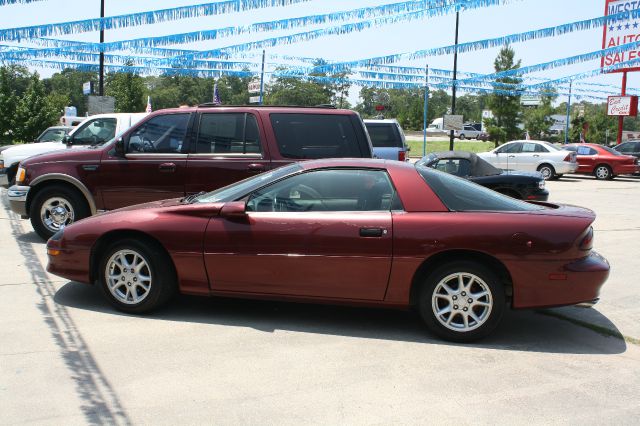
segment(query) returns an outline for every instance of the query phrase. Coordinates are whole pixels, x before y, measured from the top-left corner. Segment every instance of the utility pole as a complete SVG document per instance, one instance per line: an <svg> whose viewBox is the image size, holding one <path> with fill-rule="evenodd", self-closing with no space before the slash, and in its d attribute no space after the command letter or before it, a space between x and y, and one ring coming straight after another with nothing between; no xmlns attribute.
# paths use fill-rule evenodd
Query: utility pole
<svg viewBox="0 0 640 426"><path fill-rule="evenodd" d="M454 62L453 74L452 87L452 100L451 115L455 115L456 109L456 91L457 69L457 59L458 53L457 46L458 48L459 26L459 9L456 13L455 39ZM452 129L450 132L450 141L449 150L452 151L454 150L454 132Z"/></svg>
<svg viewBox="0 0 640 426"><path fill-rule="evenodd" d="M263 48L262 57L261 75L260 80L260 90L259 105L262 105L263 103L264 81L264 77L265 57L265 51Z"/></svg>
<svg viewBox="0 0 640 426"><path fill-rule="evenodd" d="M423 157L426 156L427 131L428 111L428 107L429 85L428 87L429 81L429 67L430 66L426 65L425 82L424 106L423 130Z"/></svg>
<svg viewBox="0 0 640 426"><path fill-rule="evenodd" d="M567 106L566 118L565 131L565 136L564 145L568 144L568 138L570 119L571 96L572 94L572 80L570 80L569 92Z"/></svg>
<svg viewBox="0 0 640 426"><path fill-rule="evenodd" d="M99 83L98 92L99 96L104 96L104 53L103 49L104 39L104 29L103 20L105 12L105 0L101 0L100 19L101 17L100 28L100 43L99 66Z"/></svg>

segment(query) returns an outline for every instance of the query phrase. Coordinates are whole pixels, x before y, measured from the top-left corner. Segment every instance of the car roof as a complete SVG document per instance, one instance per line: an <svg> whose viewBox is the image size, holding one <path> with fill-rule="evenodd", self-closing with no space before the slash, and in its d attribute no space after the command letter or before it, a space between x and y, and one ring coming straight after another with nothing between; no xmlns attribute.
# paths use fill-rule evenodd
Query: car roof
<svg viewBox="0 0 640 426"><path fill-rule="evenodd" d="M372 123L391 124L396 124L399 122L395 119L364 119L363 121L366 123Z"/></svg>
<svg viewBox="0 0 640 426"><path fill-rule="evenodd" d="M303 113L308 114L312 113L319 114L334 114L338 115L351 114L357 114L356 112L346 109L338 109L331 107L316 106L312 107L296 106L276 106L254 105L216 105L218 106L204 104L197 106L186 106L175 108L170 108L158 110L151 113L152 116L170 113L199 112L207 112L218 111L222 112L247 111L267 110L274 113Z"/></svg>
<svg viewBox="0 0 640 426"><path fill-rule="evenodd" d="M357 168L376 168L380 169L395 168L414 168L415 166L410 163L391 160L378 159L360 158L334 158L332 159L320 159L304 161L299 164L306 170L318 168L338 167Z"/></svg>

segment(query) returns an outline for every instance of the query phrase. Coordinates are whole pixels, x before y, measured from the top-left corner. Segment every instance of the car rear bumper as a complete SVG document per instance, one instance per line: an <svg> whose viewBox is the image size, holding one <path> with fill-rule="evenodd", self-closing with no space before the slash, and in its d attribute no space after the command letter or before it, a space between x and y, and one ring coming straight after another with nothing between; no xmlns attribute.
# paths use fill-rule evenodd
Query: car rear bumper
<svg viewBox="0 0 640 426"><path fill-rule="evenodd" d="M567 162L563 162L558 164L554 165L555 170L557 174L570 174L575 173L578 169L579 165L576 161L576 163Z"/></svg>
<svg viewBox="0 0 640 426"><path fill-rule="evenodd" d="M30 188L29 186L21 186L15 185L10 187L7 193L10 205L12 211L19 215L23 218L28 218L28 214L26 208L26 204L28 195Z"/></svg>
<svg viewBox="0 0 640 426"><path fill-rule="evenodd" d="M507 267L511 273L513 284L513 308L533 308L581 304L593 301L599 297L600 289L609 276L610 266L606 259L593 250L590 255L578 260L570 261L518 261L508 262Z"/></svg>

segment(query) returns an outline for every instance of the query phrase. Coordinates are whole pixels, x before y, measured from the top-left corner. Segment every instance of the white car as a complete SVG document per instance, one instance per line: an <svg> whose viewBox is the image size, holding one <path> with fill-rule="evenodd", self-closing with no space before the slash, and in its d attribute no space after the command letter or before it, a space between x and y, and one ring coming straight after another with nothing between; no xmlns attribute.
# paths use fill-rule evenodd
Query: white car
<svg viewBox="0 0 640 426"><path fill-rule="evenodd" d="M479 154L477 155L499 168L509 170L540 171L545 179L556 179L567 173L573 173L578 169L578 165L575 152L564 150L544 141L526 140L518 140L506 143L491 151Z"/></svg>

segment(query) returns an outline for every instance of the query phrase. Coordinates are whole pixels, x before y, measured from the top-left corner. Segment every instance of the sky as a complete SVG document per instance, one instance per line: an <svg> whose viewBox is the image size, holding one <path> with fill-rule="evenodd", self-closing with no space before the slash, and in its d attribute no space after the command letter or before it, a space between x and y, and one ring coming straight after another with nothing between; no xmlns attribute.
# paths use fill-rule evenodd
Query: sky
<svg viewBox="0 0 640 426"><path fill-rule="evenodd" d="M320 38L316 40L268 48L266 53L321 58L329 61L347 61L408 52L454 44L455 13L431 18L382 26L360 32ZM554 26L578 20L600 17L604 11L604 0L511 0L502 5L461 12L459 39L461 43ZM224 27L248 25L252 23L332 12L390 3L389 0L314 0L295 5L208 17L196 18L107 31L105 37L106 42ZM45 0L31 3L0 6L0 29L64 22L99 17L100 0ZM602 49L602 29L592 29L554 37L513 44L517 59L526 66ZM105 0L107 16L204 3L206 0L156 0L152 2L139 0ZM292 33L317 29L324 26L312 26L304 29L259 33L168 47L205 50ZM493 62L500 48L492 48L458 55L458 69L465 72L493 73ZM530 76L554 79L596 69L601 65L599 59L536 73ZM442 55L412 61L404 60L392 65L453 69L453 55ZM621 74L608 74L581 81L620 86ZM99 36L97 32L52 37L61 39L98 42ZM640 87L640 73L630 73L628 83L629 88ZM53 69L33 68L46 77L57 71ZM31 46L28 42L0 42L8 45ZM357 100L357 89L352 91L350 99ZM612 94L619 94L612 87Z"/></svg>

